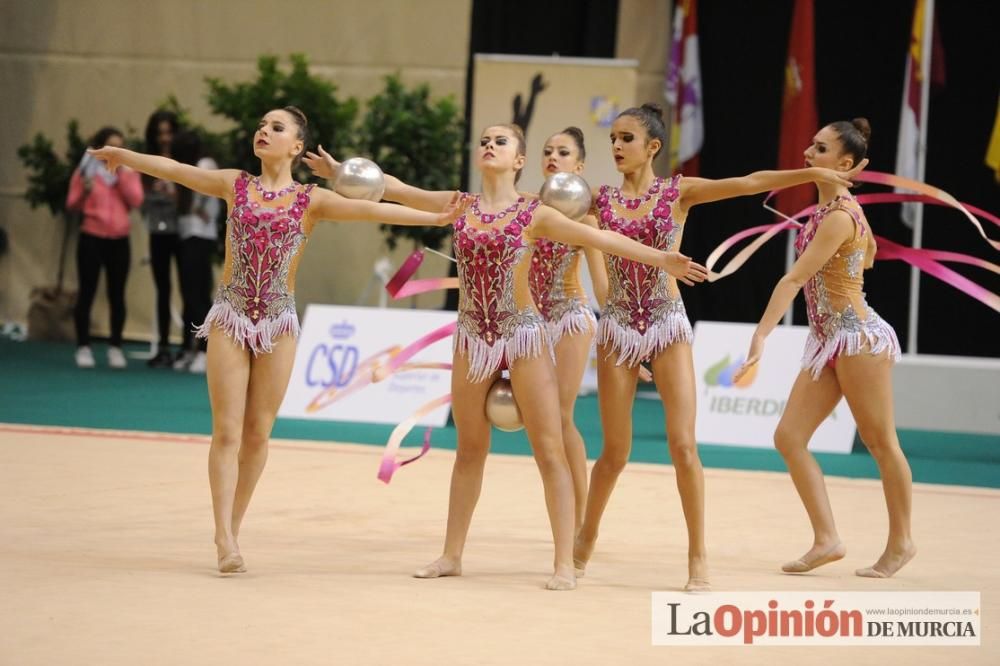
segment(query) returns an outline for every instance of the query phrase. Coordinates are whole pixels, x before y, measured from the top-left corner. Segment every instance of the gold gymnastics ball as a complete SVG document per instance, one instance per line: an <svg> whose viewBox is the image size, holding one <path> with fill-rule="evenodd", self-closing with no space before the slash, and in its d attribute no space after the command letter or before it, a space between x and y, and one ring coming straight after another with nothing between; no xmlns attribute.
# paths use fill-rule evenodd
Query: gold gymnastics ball
<svg viewBox="0 0 1000 666"><path fill-rule="evenodd" d="M377 202L381 200L385 189L385 181L383 172L373 161L359 157L355 157L346 160L341 164L333 182L333 188L338 194L351 199L362 199Z"/></svg>
<svg viewBox="0 0 1000 666"><path fill-rule="evenodd" d="M539 195L542 202L558 211L567 217L576 220L581 219L589 210L591 206L591 190L586 181L579 176L569 173L556 173L548 178L541 188Z"/></svg>
<svg viewBox="0 0 1000 666"><path fill-rule="evenodd" d="M488 391L485 408L487 419L499 430L510 432L521 430L524 426L521 414L515 399L509 379L502 377L496 380Z"/></svg>

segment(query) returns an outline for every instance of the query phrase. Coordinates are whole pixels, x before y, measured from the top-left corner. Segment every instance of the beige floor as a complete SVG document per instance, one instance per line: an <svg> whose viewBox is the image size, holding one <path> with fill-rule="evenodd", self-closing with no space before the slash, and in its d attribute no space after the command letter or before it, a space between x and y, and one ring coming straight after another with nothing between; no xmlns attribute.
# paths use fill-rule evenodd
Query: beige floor
<svg viewBox="0 0 1000 666"><path fill-rule="evenodd" d="M791 577L776 573L776 565L805 549L809 536L804 514L785 474L707 470L710 547L716 588L735 590L972 590L982 592L984 635L980 648L655 648L650 645L650 590L675 590L685 580L684 531L671 467L635 464L624 475L607 514L599 550L577 592L553 593L541 589L550 565L551 545L537 473L530 458L494 456L466 553L464 578L423 581L408 574L438 554L443 533L451 452L437 451L399 473L389 487L374 479L380 452L373 447L277 441L240 541L250 572L223 578L215 574L204 438L0 427L0 665L67 664L648 664L1000 664L1000 639L995 635L1000 607L1000 572L995 563L1000 491L927 485L914 488L915 535L921 553L900 576L887 582L854 578L854 567L871 564L883 545L885 521L880 485L868 480L829 479L829 488L850 556L813 576Z"/></svg>

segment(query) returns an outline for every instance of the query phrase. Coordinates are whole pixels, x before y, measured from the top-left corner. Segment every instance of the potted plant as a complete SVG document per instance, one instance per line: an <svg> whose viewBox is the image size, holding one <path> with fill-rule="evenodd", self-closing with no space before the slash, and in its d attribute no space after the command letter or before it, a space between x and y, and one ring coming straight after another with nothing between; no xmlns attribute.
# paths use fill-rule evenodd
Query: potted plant
<svg viewBox="0 0 1000 666"><path fill-rule="evenodd" d="M407 90L398 76L386 76L384 90L370 100L358 130L357 150L372 159L386 172L414 186L431 190L457 189L459 185L464 132L462 118L454 100L451 96L432 101L428 84L422 84ZM451 227L410 227L382 225L386 244L391 251L403 240L410 240L416 248L424 247L439 250L451 234Z"/></svg>
<svg viewBox="0 0 1000 666"><path fill-rule="evenodd" d="M28 172L28 187L23 196L32 208L47 206L54 217L61 220L63 229L57 275L55 285L35 286L31 291L28 315L28 334L33 339L72 340L74 336L73 313L77 293L64 290L65 265L70 241L79 226L79 214L66 209L66 200L71 177L86 148L86 142L80 135L77 121L73 119L67 123L67 148L62 156L57 154L50 139L39 132L31 142L20 147L16 153Z"/></svg>
<svg viewBox="0 0 1000 666"><path fill-rule="evenodd" d="M307 58L301 54L293 54L289 57L292 69L287 73L278 68L278 58L272 54L259 57L256 80L247 82L227 83L217 78L206 78L208 89L207 100L213 112L232 121L235 126L205 144L210 147L217 146L221 154L214 155L219 163L228 168L240 168L255 174L258 168L258 159L253 155L252 138L262 114L271 109L291 105L299 107L308 115L310 132L313 142L319 141L327 148L340 154L353 148L351 141L359 103L352 97L342 101L336 98L337 86L328 80L310 75ZM308 169L300 168L295 177L302 183L313 178Z"/></svg>

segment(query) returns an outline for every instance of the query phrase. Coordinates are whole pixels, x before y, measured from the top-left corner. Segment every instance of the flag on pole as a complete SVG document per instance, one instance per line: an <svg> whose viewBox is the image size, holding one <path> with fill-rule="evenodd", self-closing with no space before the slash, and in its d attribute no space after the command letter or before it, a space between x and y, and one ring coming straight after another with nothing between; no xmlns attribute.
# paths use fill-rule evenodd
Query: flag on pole
<svg viewBox="0 0 1000 666"><path fill-rule="evenodd" d="M702 92L698 48L697 21L697 0L680 0L674 5L673 28L670 58L665 85L665 96L670 107L671 119L670 152L670 164L672 172L683 171L685 175L698 176L699 167L698 158L704 139L704 128L702 106Z"/></svg>
<svg viewBox="0 0 1000 666"><path fill-rule="evenodd" d="M816 103L814 21L813 0L795 0L785 70L785 79L781 121L778 169L796 169L804 167L804 152L818 128L818 116ZM791 215L815 202L816 193L812 186L800 185L777 194L777 209Z"/></svg>
<svg viewBox="0 0 1000 666"><path fill-rule="evenodd" d="M985 163L995 171L995 176L998 183L1000 183L1000 98L998 98L996 118L985 159Z"/></svg>
<svg viewBox="0 0 1000 666"><path fill-rule="evenodd" d="M927 122L926 89L931 82L925 79L924 58L931 58L931 76L935 83L943 83L943 58L938 35L934 34L933 45L928 54L924 34L928 9L927 0L916 0L915 4L909 48L907 54L900 118L895 170L897 175L923 181L926 152L925 141L921 139L921 127ZM902 219L908 226L913 227L919 203L910 202L902 204ZM938 32L932 27L932 33Z"/></svg>

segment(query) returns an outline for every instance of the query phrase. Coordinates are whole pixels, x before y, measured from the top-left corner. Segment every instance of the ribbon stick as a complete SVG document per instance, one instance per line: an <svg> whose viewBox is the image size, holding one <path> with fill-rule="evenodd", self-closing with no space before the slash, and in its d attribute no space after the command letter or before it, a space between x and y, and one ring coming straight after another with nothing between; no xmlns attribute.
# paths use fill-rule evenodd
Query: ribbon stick
<svg viewBox="0 0 1000 666"><path fill-rule="evenodd" d="M381 481L388 484L396 470L421 458L429 451L432 428L428 427L425 431L423 444L420 452L416 455L401 462L397 462L396 457L403 440L421 418L438 408L451 403L451 394L446 394L425 404L395 428L391 434L384 450L377 477Z"/></svg>
<svg viewBox="0 0 1000 666"><path fill-rule="evenodd" d="M459 283L458 278L450 277L452 278L435 278L412 280L403 285L394 294L391 290L390 295L396 300L415 295L432 291L447 289L459 289Z"/></svg>
<svg viewBox="0 0 1000 666"><path fill-rule="evenodd" d="M437 278L410 280L422 263L424 256L423 250L416 250L405 260L396 273L387 283L385 287L387 292L395 299L399 299L419 294L442 289L457 289L459 286L457 278Z"/></svg>
<svg viewBox="0 0 1000 666"><path fill-rule="evenodd" d="M429 247L425 247L423 250L430 252L447 260L453 263L457 263L457 260L453 257L449 255L433 249Z"/></svg>
<svg viewBox="0 0 1000 666"><path fill-rule="evenodd" d="M394 297L399 290L416 272L422 263L425 254L420 250L416 250L408 256L392 278L386 283L385 288L388 293Z"/></svg>

